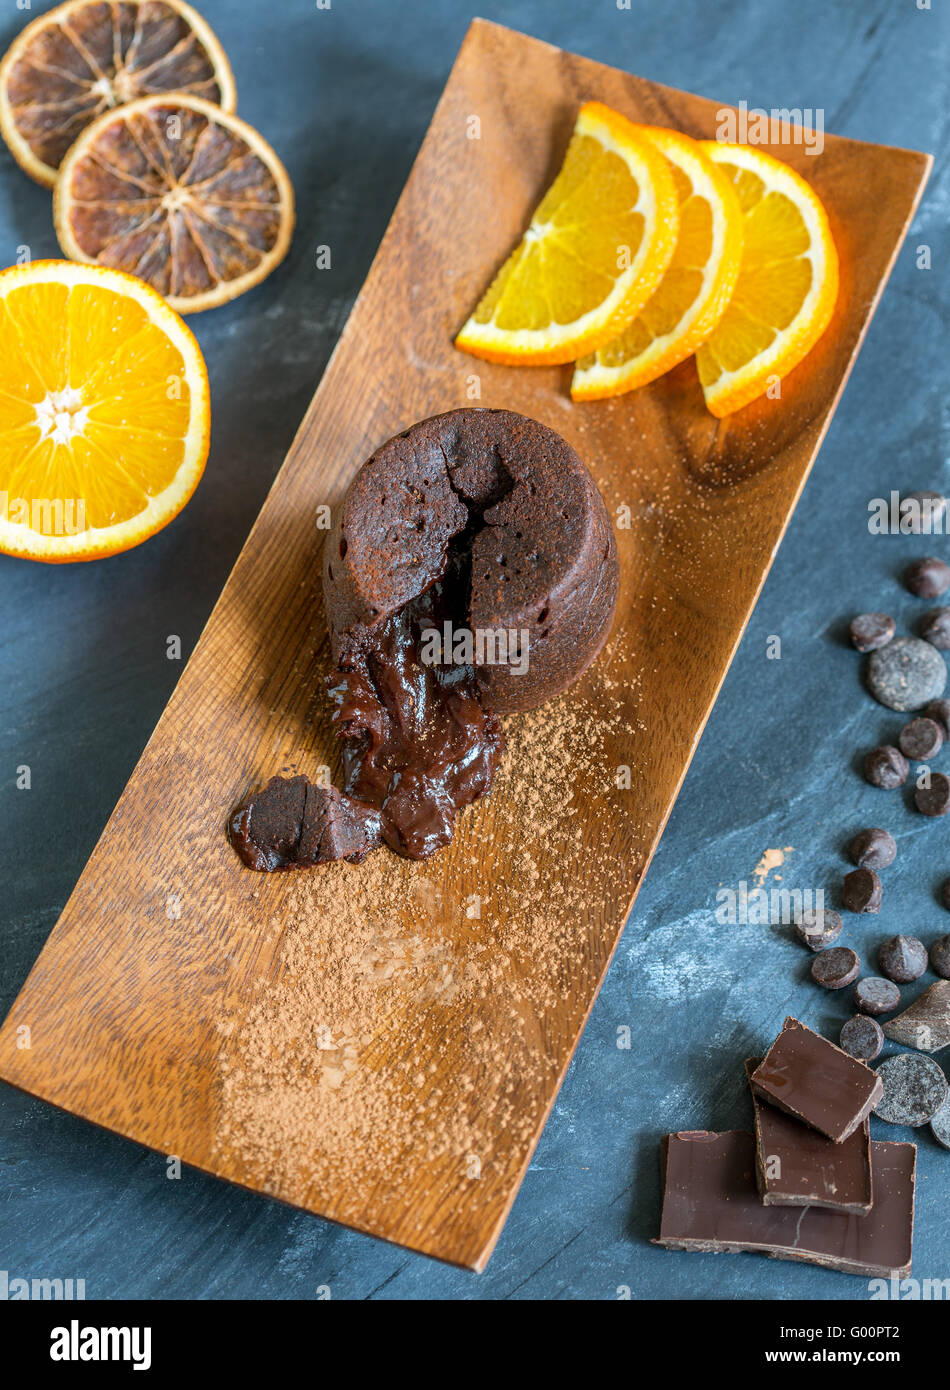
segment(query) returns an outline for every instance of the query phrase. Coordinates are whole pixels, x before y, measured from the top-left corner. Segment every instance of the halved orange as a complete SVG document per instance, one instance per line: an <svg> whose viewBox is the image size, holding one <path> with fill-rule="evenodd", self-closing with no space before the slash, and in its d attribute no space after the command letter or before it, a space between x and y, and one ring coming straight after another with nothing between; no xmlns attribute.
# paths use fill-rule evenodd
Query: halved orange
<svg viewBox="0 0 950 1390"><path fill-rule="evenodd" d="M564 363L608 343L636 316L659 282L673 254L678 226L677 194L668 162L626 117L595 101L581 107L561 170L532 217L531 224L455 340L456 346L488 361L516 364Z"/></svg>
<svg viewBox="0 0 950 1390"><path fill-rule="evenodd" d="M195 312L224 304L262 281L286 255L295 223L292 183L276 154L254 128L203 99L175 94L141 98L101 117L80 136L63 161L54 195L54 220L61 248L73 260L114 267L144 279L180 312Z"/></svg>
<svg viewBox="0 0 950 1390"><path fill-rule="evenodd" d="M207 373L198 343L179 317L155 291L137 279L113 270L58 261L41 261L0 271L0 552L50 562L89 560L131 548L165 526L186 504L202 475L209 447L210 404Z"/></svg>
<svg viewBox="0 0 950 1390"><path fill-rule="evenodd" d="M236 105L234 79L224 50L205 20L183 0L68 0L27 25L0 62L0 131L20 166L37 181L51 188L65 153L83 129L104 112L145 94L182 91L211 100L232 113Z"/></svg>
<svg viewBox="0 0 950 1390"><path fill-rule="evenodd" d="M729 304L714 331L696 353L697 366L708 410L722 419L777 386L809 352L829 324L838 295L838 258L825 208L811 186L790 167L756 147L701 142L705 154L731 179L743 211L744 244L739 276Z"/></svg>
<svg viewBox="0 0 950 1390"><path fill-rule="evenodd" d="M697 142L676 131L639 125L636 132L654 143L669 162L679 201L679 231L673 256L660 283L632 323L619 336L577 363L570 391L574 400L594 400L619 395L652 382L695 351L718 323L734 289L740 266L743 236L741 206L727 176L705 156Z"/></svg>

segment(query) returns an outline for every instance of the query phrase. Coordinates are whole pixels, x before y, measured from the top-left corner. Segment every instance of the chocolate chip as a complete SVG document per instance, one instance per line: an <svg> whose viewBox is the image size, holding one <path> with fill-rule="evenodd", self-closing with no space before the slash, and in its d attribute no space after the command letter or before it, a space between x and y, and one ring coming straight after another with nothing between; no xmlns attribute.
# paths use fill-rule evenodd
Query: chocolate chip
<svg viewBox="0 0 950 1390"><path fill-rule="evenodd" d="M835 947L821 952L815 957L811 969L812 979L827 989L836 990L844 988L855 981L860 971L860 962L855 952L849 948Z"/></svg>
<svg viewBox="0 0 950 1390"><path fill-rule="evenodd" d="M909 764L899 749L889 745L881 745L871 750L864 758L864 774L867 781L873 785L885 789L893 789L903 785L909 774Z"/></svg>
<svg viewBox="0 0 950 1390"><path fill-rule="evenodd" d="M947 505L947 499L939 493L931 490L926 490L908 494L900 501L900 530L902 534L930 534L941 529L943 518Z"/></svg>
<svg viewBox="0 0 950 1390"><path fill-rule="evenodd" d="M880 878L873 870L866 868L856 868L845 875L842 888L842 903L847 910L856 913L876 913L880 911L882 899L882 886Z"/></svg>
<svg viewBox="0 0 950 1390"><path fill-rule="evenodd" d="M926 612L921 619L918 630L921 637L932 645L942 650L950 649L950 608L944 607L939 607Z"/></svg>
<svg viewBox="0 0 950 1390"><path fill-rule="evenodd" d="M950 739L950 700L942 699L930 701L924 708L922 713L941 725L945 740Z"/></svg>
<svg viewBox="0 0 950 1390"><path fill-rule="evenodd" d="M895 631L894 621L887 614L874 612L857 615L851 622L849 630L852 644L860 652L865 653L881 648L893 638Z"/></svg>
<svg viewBox="0 0 950 1390"><path fill-rule="evenodd" d="M944 1147L950 1149L950 1095L931 1120L931 1130L935 1139Z"/></svg>
<svg viewBox="0 0 950 1390"><path fill-rule="evenodd" d="M940 980L927 988L910 1006L883 1027L886 1036L902 1045L930 1053L938 1052L950 1044L950 980Z"/></svg>
<svg viewBox="0 0 950 1390"><path fill-rule="evenodd" d="M950 780L945 774L931 772L926 785L917 787L914 797L917 808L923 814L933 817L943 816L950 811Z"/></svg>
<svg viewBox="0 0 950 1390"><path fill-rule="evenodd" d="M852 862L861 867L876 869L887 867L894 861L897 853L896 841L889 832L881 828L868 828L858 833L851 841L848 852Z"/></svg>
<svg viewBox="0 0 950 1390"><path fill-rule="evenodd" d="M878 952L878 963L883 974L891 980L901 984L912 982L920 977L928 967L928 953L922 942L918 939L907 935L897 935L882 943Z"/></svg>
<svg viewBox="0 0 950 1390"><path fill-rule="evenodd" d="M898 740L900 749L906 758L919 762L927 762L938 754L944 741L941 724L927 717L917 717L902 728Z"/></svg>
<svg viewBox="0 0 950 1390"><path fill-rule="evenodd" d="M924 557L909 566L904 575L904 581L908 589L918 597L932 598L940 596L950 587L950 567L937 557Z"/></svg>
<svg viewBox="0 0 950 1390"><path fill-rule="evenodd" d="M944 935L933 943L930 948L929 955L930 966L934 973L945 979L950 979L950 935Z"/></svg>
<svg viewBox="0 0 950 1390"><path fill-rule="evenodd" d="M901 1000L900 991L895 983L887 979L872 976L859 980L855 986L854 993L855 1004L862 1013L875 1016L891 1012L899 1007Z"/></svg>
<svg viewBox="0 0 950 1390"><path fill-rule="evenodd" d="M884 647L871 653L868 660L867 684L871 694L886 707L900 711L916 711L928 702L941 696L947 681L946 666L942 657L931 644L916 638L903 637L895 639Z"/></svg>
<svg viewBox="0 0 950 1390"><path fill-rule="evenodd" d="M814 951L820 951L839 937L843 928L843 920L840 914L832 909L804 909L795 921L795 932L800 941Z"/></svg>
<svg viewBox="0 0 950 1390"><path fill-rule="evenodd" d="M940 892L941 900L945 908L950 909L950 878L946 878L942 884Z"/></svg>
<svg viewBox="0 0 950 1390"><path fill-rule="evenodd" d="M881 1119L891 1123L917 1127L930 1121L939 1111L945 1102L950 1091L946 1077L938 1064L930 1058L910 1053L903 1053L888 1059L876 1070L884 1085L884 1093L874 1112Z"/></svg>
<svg viewBox="0 0 950 1390"><path fill-rule="evenodd" d="M862 1061L871 1061L879 1055L884 1043L884 1036L880 1025L872 1018L859 1014L846 1021L840 1032L840 1044L843 1050L853 1057Z"/></svg>

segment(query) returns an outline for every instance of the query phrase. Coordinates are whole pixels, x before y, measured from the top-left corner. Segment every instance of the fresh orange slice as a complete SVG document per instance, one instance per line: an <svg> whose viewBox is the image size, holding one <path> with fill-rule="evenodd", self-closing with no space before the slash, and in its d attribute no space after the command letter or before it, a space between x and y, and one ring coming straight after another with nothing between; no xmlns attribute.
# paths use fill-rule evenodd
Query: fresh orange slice
<svg viewBox="0 0 950 1390"><path fill-rule="evenodd" d="M838 258L825 208L809 184L787 165L755 147L702 142L703 151L732 181L743 211L744 239L742 261L733 295L718 325L695 356L708 410L719 418L733 413L779 384L814 346L831 319L838 293Z"/></svg>
<svg viewBox="0 0 950 1390"><path fill-rule="evenodd" d="M678 227L677 195L669 165L652 142L643 138L631 121L596 101L582 105L561 170L534 214L529 227L454 342L457 347L489 361L516 364L566 363L607 343L635 317L658 284L672 256Z"/></svg>
<svg viewBox="0 0 950 1390"><path fill-rule="evenodd" d="M0 132L22 168L39 182L51 188L64 155L77 136L102 113L145 94L182 91L208 99L232 113L236 104L234 80L225 52L204 19L182 0L68 0L27 25L0 62Z"/></svg>
<svg viewBox="0 0 950 1390"><path fill-rule="evenodd" d="M73 260L115 267L146 280L180 312L195 312L224 304L259 283L280 263L289 248L294 222L294 199L289 177L273 150L254 128L203 99L175 94L165 97L145 97L102 116L82 134L64 158L54 195L54 221L62 250Z"/></svg>
<svg viewBox="0 0 950 1390"><path fill-rule="evenodd" d="M679 201L679 231L673 256L658 286L632 323L616 338L577 363L570 391L574 400L594 400L619 395L652 382L693 353L718 323L733 291L739 271L743 242L742 213L736 194L727 176L705 156L697 143L683 134L655 127L636 126L638 134L654 143L669 162Z"/></svg>
<svg viewBox="0 0 950 1390"><path fill-rule="evenodd" d="M164 527L186 504L202 475L209 446L209 388L203 357L191 332L157 293L139 280L116 271L59 261L41 261L0 271L0 552L51 562L87 560L129 549Z"/></svg>

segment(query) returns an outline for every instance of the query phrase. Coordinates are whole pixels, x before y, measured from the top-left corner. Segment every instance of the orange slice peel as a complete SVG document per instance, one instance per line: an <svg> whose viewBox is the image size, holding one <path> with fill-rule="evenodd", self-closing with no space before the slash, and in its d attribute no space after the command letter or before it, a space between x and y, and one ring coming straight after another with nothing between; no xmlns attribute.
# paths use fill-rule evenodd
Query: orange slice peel
<svg viewBox="0 0 950 1390"><path fill-rule="evenodd" d="M529 365L570 362L610 341L636 316L659 282L673 254L678 226L677 195L668 163L651 141L645 140L631 121L598 102L586 102L581 108L561 170L534 213L528 229L457 336L456 347L492 362Z"/></svg>
<svg viewBox="0 0 950 1390"><path fill-rule="evenodd" d="M801 362L827 328L835 308L839 283L838 257L827 214L816 192L795 170L757 147L701 142L704 153L730 177L743 211L743 256L733 294L717 326L695 354L707 409L721 419L775 389L780 396L782 380Z"/></svg>
<svg viewBox="0 0 950 1390"><path fill-rule="evenodd" d="M639 125L636 129L641 138L653 142L670 164L678 195L679 230L672 258L660 282L637 316L618 337L577 363L570 391L574 400L597 400L622 394L652 382L691 355L715 327L727 306L738 276L742 252L743 232L741 205L728 177L704 155L699 143L673 130Z"/></svg>

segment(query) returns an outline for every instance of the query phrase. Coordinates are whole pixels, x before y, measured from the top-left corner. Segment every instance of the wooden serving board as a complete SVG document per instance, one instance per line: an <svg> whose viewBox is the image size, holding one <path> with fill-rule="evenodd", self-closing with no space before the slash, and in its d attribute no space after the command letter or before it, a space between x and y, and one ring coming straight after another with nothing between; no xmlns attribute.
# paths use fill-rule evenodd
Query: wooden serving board
<svg viewBox="0 0 950 1390"><path fill-rule="evenodd" d="M363 290L280 474L174 694L69 901L0 1033L0 1076L31 1093L188 1163L353 1227L476 1270L489 1259L723 678L824 434L929 172L928 156L829 136L819 157L791 145L774 149L813 183L828 208L843 267L839 309L815 352L783 383L783 394L719 423L706 413L691 361L648 389L608 403L570 404L570 368L516 369L486 365L453 350L451 338L518 237L562 158L580 101L596 97L637 120L714 138L718 104L581 59L482 20L473 22ZM571 695L508 725L510 748L492 798L463 814L453 846L423 865L380 852L362 864L267 878L242 869L224 837L227 812L246 791L279 770L337 767L323 678L329 661L319 585L319 506L337 504L358 466L380 442L420 418L467 403L510 408L541 420L567 437L594 472L617 524L623 576L616 626L606 652Z"/></svg>

